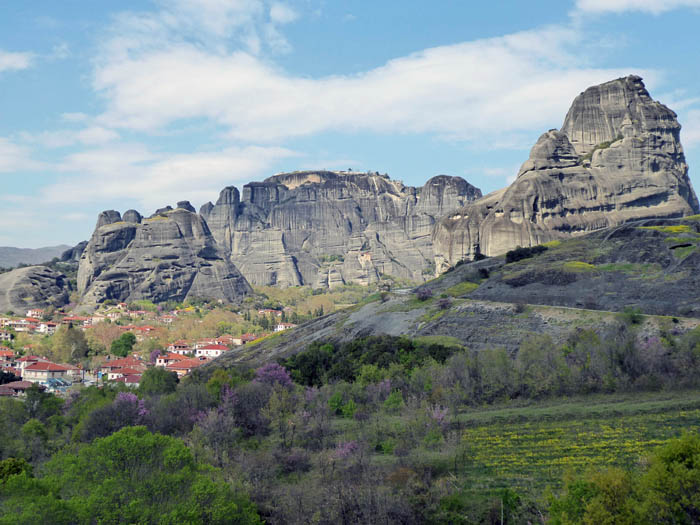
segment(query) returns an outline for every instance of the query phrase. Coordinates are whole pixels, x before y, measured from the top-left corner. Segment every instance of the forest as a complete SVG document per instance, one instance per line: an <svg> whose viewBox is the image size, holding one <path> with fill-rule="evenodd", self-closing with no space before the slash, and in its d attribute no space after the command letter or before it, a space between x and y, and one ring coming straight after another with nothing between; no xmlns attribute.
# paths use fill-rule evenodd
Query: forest
<svg viewBox="0 0 700 525"><path fill-rule="evenodd" d="M111 386L76 389L65 400L32 388L24 399L0 398L0 523L502 523L694 523L700 513L700 400L700 329L676 334L672 325L658 337L640 340L635 312L626 312L604 333L578 329L561 345L542 335L529 336L513 355L500 348L475 352L438 338L368 337L341 344L315 343L299 354L255 368L207 366L178 382L175 375L158 367L147 370L137 390Z"/></svg>

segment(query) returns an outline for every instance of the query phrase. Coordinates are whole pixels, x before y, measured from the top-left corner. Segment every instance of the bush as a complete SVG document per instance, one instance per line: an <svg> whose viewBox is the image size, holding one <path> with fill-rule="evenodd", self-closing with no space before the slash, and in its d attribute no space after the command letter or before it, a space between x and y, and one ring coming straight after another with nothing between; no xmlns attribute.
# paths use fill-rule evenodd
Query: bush
<svg viewBox="0 0 700 525"><path fill-rule="evenodd" d="M540 254L546 251L547 247L542 245L538 245L533 247L517 247L513 250L506 252L506 263L510 263L535 256Z"/></svg>
<svg viewBox="0 0 700 525"><path fill-rule="evenodd" d="M428 288L421 288L416 292L416 297L421 301L425 301L429 299L433 296L433 292L432 289Z"/></svg>
<svg viewBox="0 0 700 525"><path fill-rule="evenodd" d="M0 523L66 523L247 523L254 524L261 523L255 508L245 495L237 493L226 482L214 481L211 468L197 463L192 454L180 439L149 433L144 427L125 428L109 437L98 440L75 453L65 452L56 455L43 467L44 477L37 479L28 477L26 473L12 476L0 488Z"/></svg>
<svg viewBox="0 0 700 525"><path fill-rule="evenodd" d="M125 357L132 351L133 347L136 343L136 338L134 334L130 332L126 332L118 338L113 341L110 348L110 351L113 355L121 357Z"/></svg>
<svg viewBox="0 0 700 525"><path fill-rule="evenodd" d="M169 371L161 367L153 367L146 370L142 376L139 385L139 391L144 394L151 395L167 394L175 391L178 381L177 374Z"/></svg>

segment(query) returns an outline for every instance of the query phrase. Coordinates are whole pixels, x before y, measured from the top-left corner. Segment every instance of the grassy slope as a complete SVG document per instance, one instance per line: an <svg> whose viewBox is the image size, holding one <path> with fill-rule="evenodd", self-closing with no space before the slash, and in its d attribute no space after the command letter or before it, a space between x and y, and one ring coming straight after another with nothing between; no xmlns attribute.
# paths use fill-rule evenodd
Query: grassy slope
<svg viewBox="0 0 700 525"><path fill-rule="evenodd" d="M501 406L470 410L457 416L451 425L461 428L462 444L466 452L457 469L458 476L453 480L463 488L481 494L508 487L541 495L547 487L555 488L560 485L565 474L610 466L633 467L661 443L686 431L700 431L700 391L677 392L598 395L577 399L564 399L536 402L519 406ZM454 472L455 456L454 444L442 443L412 459L432 465L436 469ZM386 465L400 462L393 455L376 452L372 457L373 462ZM337 426L344 426L351 438L353 425L344 420L336 420ZM387 422L398 426L409 423L395 416Z"/></svg>

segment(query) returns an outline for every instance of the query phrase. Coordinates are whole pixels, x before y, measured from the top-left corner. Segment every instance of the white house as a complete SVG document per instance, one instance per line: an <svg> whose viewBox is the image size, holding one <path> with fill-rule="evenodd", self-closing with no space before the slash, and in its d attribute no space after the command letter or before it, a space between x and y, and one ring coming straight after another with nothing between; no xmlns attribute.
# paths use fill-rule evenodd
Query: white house
<svg viewBox="0 0 700 525"><path fill-rule="evenodd" d="M275 327L274 332L279 332L296 327L298 325L291 323L278 323Z"/></svg>
<svg viewBox="0 0 700 525"><path fill-rule="evenodd" d="M203 357L214 358L219 356L230 349L226 346L220 345L207 345L202 347L201 347L196 350L196 357Z"/></svg>

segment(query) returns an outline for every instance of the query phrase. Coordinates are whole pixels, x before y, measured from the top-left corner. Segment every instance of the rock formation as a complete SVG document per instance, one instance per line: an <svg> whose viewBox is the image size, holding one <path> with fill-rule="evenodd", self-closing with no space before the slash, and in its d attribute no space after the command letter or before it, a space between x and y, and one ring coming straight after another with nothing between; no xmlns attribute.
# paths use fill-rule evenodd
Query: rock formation
<svg viewBox="0 0 700 525"><path fill-rule="evenodd" d="M418 281L434 275L431 235L434 224L439 217L481 196L481 192L461 178L442 175L432 178L421 188L408 187L379 173L304 171L276 175L260 182L244 185L242 197L235 187L227 187L222 191L216 204L206 203L200 210L220 246L231 254L232 260L252 284L285 286L308 284L318 287L329 287L346 282L372 283L386 274Z"/></svg>
<svg viewBox="0 0 700 525"><path fill-rule="evenodd" d="M148 300L160 302L172 299L201 298L235 302L251 291L250 286L226 255L217 245L202 217L192 211L189 203L182 202L176 210L166 207L148 219L141 219L140 215L132 210L125 212L124 221L118 212L108 211L100 214L96 229L81 256L78 274L78 290L82 297L80 307L91 308L107 299L119 301Z"/></svg>
<svg viewBox="0 0 700 525"><path fill-rule="evenodd" d="M0 312L4 313L10 311L23 315L29 308L45 308L49 306L59 307L68 303L69 297L69 288L66 276L45 266L31 266L13 270L0 275Z"/></svg>
<svg viewBox="0 0 700 525"><path fill-rule="evenodd" d="M459 260L471 258L478 252L488 255L498 255L517 246L530 246L624 223L634 219L678 217L699 212L698 201L687 174L688 169L680 142L680 126L673 111L650 97L640 77L629 76L589 88L575 99L560 130L551 130L541 135L511 186L488 195L448 215L436 226L433 237L438 271L454 264Z"/></svg>

